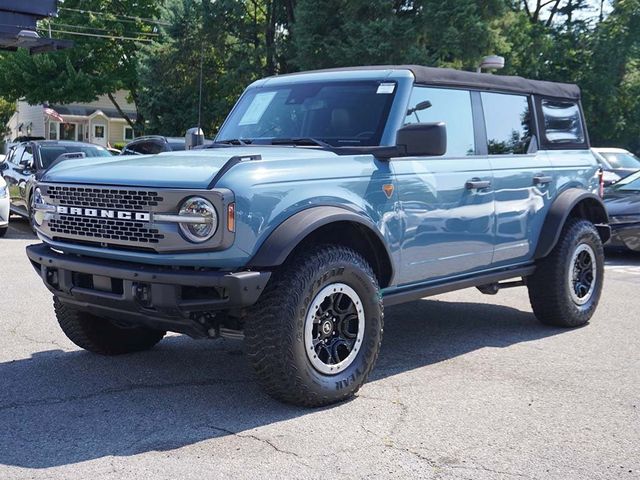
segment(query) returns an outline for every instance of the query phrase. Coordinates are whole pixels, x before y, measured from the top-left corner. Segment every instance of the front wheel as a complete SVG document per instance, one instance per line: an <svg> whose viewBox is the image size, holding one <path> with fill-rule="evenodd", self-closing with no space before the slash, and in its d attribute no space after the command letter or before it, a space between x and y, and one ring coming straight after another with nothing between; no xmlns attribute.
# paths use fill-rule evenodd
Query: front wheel
<svg viewBox="0 0 640 480"><path fill-rule="evenodd" d="M534 274L527 279L530 301L535 315L542 323L564 327L578 327L587 323L595 311L599 301L603 285L604 275L604 255L602 242L594 225L586 220L578 219L569 219L565 225L557 244L547 257L539 261Z"/></svg>
<svg viewBox="0 0 640 480"><path fill-rule="evenodd" d="M325 245L312 248L294 257L273 275L266 289L252 310L245 325L245 339L249 358L265 390L274 397L284 402L307 406L322 406L347 399L361 387L375 363L380 349L383 329L383 308L378 284L372 269L361 255L346 247Z"/></svg>

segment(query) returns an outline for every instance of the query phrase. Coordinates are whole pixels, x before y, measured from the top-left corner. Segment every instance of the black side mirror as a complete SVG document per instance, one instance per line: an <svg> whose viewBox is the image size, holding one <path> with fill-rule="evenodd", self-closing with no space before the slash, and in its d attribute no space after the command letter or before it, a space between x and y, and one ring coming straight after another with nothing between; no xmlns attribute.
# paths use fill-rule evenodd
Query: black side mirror
<svg viewBox="0 0 640 480"><path fill-rule="evenodd" d="M22 159L19 164L23 169L31 169L33 165L33 159Z"/></svg>
<svg viewBox="0 0 640 480"><path fill-rule="evenodd" d="M403 156L440 156L446 154L447 144L446 125L442 122L436 123L423 123L409 124L404 126L398 130L396 138L396 144L399 150L404 151Z"/></svg>

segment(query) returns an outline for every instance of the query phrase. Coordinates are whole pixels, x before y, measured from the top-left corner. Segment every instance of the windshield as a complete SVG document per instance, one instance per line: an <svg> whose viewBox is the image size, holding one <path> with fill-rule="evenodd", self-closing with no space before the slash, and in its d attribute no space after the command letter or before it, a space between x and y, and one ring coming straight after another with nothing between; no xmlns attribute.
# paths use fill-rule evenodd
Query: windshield
<svg viewBox="0 0 640 480"><path fill-rule="evenodd" d="M637 172L624 178L610 187L612 189L618 191L640 191L640 172Z"/></svg>
<svg viewBox="0 0 640 480"><path fill-rule="evenodd" d="M634 155L629 153L599 152L605 158L612 168L631 168L640 169L640 159Z"/></svg>
<svg viewBox="0 0 640 480"><path fill-rule="evenodd" d="M43 169L49 168L54 161L61 155L68 153L73 153L80 152L84 153L86 157L111 157L112 155L107 149L98 146L84 145L73 146L69 145L44 145L39 148L40 154L40 158Z"/></svg>
<svg viewBox="0 0 640 480"><path fill-rule="evenodd" d="M269 143L274 140L310 138L324 142L334 147L349 146L375 146L379 144L394 96L396 84L391 82L370 81L352 82L310 83L251 89L243 96L216 138L218 142L239 139L250 142Z"/></svg>

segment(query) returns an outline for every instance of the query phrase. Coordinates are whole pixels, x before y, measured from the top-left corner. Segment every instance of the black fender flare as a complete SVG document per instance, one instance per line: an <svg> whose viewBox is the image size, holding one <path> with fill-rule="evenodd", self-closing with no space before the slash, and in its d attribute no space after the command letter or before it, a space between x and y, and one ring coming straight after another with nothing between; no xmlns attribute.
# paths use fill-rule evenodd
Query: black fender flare
<svg viewBox="0 0 640 480"><path fill-rule="evenodd" d="M334 206L314 206L298 212L287 219L275 228L259 248L248 264L249 267L262 268L274 267L282 265L295 248L306 238L315 231L324 226L338 222L349 222L357 224L375 235L384 249L384 254L391 270L389 281L392 281L394 275L392 257L384 237L375 224L368 218L345 208Z"/></svg>
<svg viewBox="0 0 640 480"><path fill-rule="evenodd" d="M595 194L578 188L571 188L562 192L553 202L545 219L538 241L534 258L539 259L547 256L558 242L562 229L570 215L578 209L579 217L591 221L596 227L604 244L611 236L606 208L601 198Z"/></svg>

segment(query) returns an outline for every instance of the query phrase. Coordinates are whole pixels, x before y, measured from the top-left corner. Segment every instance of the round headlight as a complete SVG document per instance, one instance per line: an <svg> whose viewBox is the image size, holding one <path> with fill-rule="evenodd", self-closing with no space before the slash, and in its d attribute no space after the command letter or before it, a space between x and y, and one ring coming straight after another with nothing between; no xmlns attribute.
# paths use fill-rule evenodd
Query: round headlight
<svg viewBox="0 0 640 480"><path fill-rule="evenodd" d="M186 200L180 208L179 215L185 219L179 224L182 234L190 241L196 243L201 243L210 239L216 233L218 221L217 213L212 203L205 199L200 197L193 197Z"/></svg>

